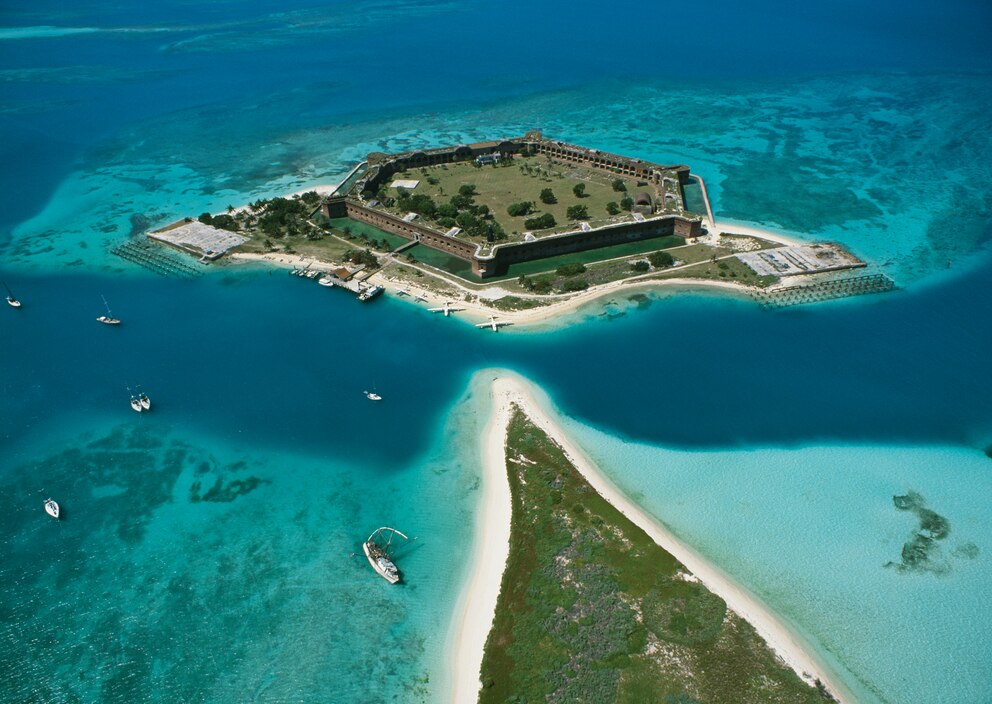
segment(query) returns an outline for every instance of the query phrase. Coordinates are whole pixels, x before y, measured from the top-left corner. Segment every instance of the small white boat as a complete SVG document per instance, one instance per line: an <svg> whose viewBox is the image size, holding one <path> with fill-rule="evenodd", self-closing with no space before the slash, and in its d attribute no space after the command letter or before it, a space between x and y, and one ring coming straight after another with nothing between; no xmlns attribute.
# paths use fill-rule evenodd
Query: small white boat
<svg viewBox="0 0 992 704"><path fill-rule="evenodd" d="M382 527L372 533L363 544L363 550L370 565L376 572L391 584L395 584L401 580L400 572L389 554L389 550L393 537L398 535L405 540L410 540L407 536L394 528ZM382 536L388 534L385 544L381 544Z"/></svg>
<svg viewBox="0 0 992 704"><path fill-rule="evenodd" d="M381 401L382 397L373 391L371 392L367 390L362 392L369 400L376 401Z"/></svg>
<svg viewBox="0 0 992 704"><path fill-rule="evenodd" d="M50 498L47 498L44 504L45 511L51 516L56 519L58 519L60 515L60 510L59 506L56 501Z"/></svg>
<svg viewBox="0 0 992 704"><path fill-rule="evenodd" d="M130 405L134 411L141 413L144 410L140 401L137 397L132 396L130 400Z"/></svg>
<svg viewBox="0 0 992 704"><path fill-rule="evenodd" d="M318 279L318 284L322 286L330 287L334 287L334 282L332 278L328 276L324 276Z"/></svg>
<svg viewBox="0 0 992 704"><path fill-rule="evenodd" d="M141 393L138 397L139 404L143 410L150 410L151 404L149 397L145 393Z"/></svg>

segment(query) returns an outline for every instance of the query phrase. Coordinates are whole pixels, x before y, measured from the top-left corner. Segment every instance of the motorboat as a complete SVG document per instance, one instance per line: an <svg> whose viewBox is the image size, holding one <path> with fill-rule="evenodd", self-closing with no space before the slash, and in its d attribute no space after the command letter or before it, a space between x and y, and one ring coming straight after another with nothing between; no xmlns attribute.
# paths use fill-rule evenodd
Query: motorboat
<svg viewBox="0 0 992 704"><path fill-rule="evenodd" d="M364 289L358 294L358 301L365 302L372 299L381 294L384 290L384 288L380 286L374 285Z"/></svg>

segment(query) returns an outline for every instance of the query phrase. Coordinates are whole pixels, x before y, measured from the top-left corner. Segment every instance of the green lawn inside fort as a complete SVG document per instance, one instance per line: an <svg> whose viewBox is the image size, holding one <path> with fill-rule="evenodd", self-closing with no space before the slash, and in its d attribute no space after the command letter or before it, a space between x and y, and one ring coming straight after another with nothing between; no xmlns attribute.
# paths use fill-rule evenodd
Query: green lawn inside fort
<svg viewBox="0 0 992 704"><path fill-rule="evenodd" d="M830 700L783 664L747 622L728 610L724 601L686 573L683 566L595 491L550 438L517 409L512 418L506 441L507 468L512 502L510 549L494 620L482 662L480 704L512 702L654 702L676 704L822 704Z"/></svg>
<svg viewBox="0 0 992 704"><path fill-rule="evenodd" d="M659 213L683 213L678 186L672 183L657 185L545 156L518 156L498 164L479 166L470 161L407 169L394 175L376 196L390 205L386 209L402 217L410 211L410 199L420 196L429 197L437 211L420 213L421 218L434 224L442 231L454 226L462 227L458 238L480 243L486 241L487 222L494 222L509 241L521 241L526 231L538 236L578 230L580 221L588 222L592 228L631 220L630 204L624 201L646 191L662 208ZM548 215L554 218L555 226L541 227L527 221ZM397 180L419 181L413 189L394 188L391 184ZM474 220L483 225L474 228L464 225ZM665 199L663 188L677 197Z"/></svg>

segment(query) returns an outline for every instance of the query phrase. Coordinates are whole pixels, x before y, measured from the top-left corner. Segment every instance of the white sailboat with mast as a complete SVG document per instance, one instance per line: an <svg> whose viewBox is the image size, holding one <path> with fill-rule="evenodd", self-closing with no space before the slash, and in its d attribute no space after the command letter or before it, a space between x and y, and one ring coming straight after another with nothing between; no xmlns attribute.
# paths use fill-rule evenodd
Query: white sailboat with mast
<svg viewBox="0 0 992 704"><path fill-rule="evenodd" d="M387 527L380 527L370 535L368 539L363 543L363 550L369 563L376 572L392 585L400 581L401 575L389 552L394 537L398 536L406 540L410 540L407 536L395 528Z"/></svg>
<svg viewBox="0 0 992 704"><path fill-rule="evenodd" d="M128 386L127 389L130 394L130 405L133 410L139 413L143 412L145 408L142 403L140 398L134 394ZM150 401L148 406L150 409Z"/></svg>
<svg viewBox="0 0 992 704"><path fill-rule="evenodd" d="M44 501L44 507L47 514L56 519L59 519L60 515L60 508L58 504L55 500L49 498Z"/></svg>
<svg viewBox="0 0 992 704"><path fill-rule="evenodd" d="M96 318L97 321L109 325L118 325L122 322L120 320L113 317L110 309L105 297L101 295L107 311L107 315L102 315Z"/></svg>
<svg viewBox="0 0 992 704"><path fill-rule="evenodd" d="M7 293L6 300L8 304L12 307L17 308L21 308L21 302L15 298L11 291L4 281L4 287Z"/></svg>

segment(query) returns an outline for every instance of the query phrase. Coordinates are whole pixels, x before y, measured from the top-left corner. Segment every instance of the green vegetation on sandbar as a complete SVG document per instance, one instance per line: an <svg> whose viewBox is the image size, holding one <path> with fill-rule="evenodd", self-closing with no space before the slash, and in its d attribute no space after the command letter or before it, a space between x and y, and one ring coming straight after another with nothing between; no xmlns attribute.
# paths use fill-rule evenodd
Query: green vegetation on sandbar
<svg viewBox="0 0 992 704"><path fill-rule="evenodd" d="M689 576L683 566L595 492L569 462L559 447L517 409L508 429L507 456L513 507L510 554L482 666L481 704L540 702L763 704L793 703L814 704L832 700L781 663L749 624L727 610L725 603Z"/></svg>

